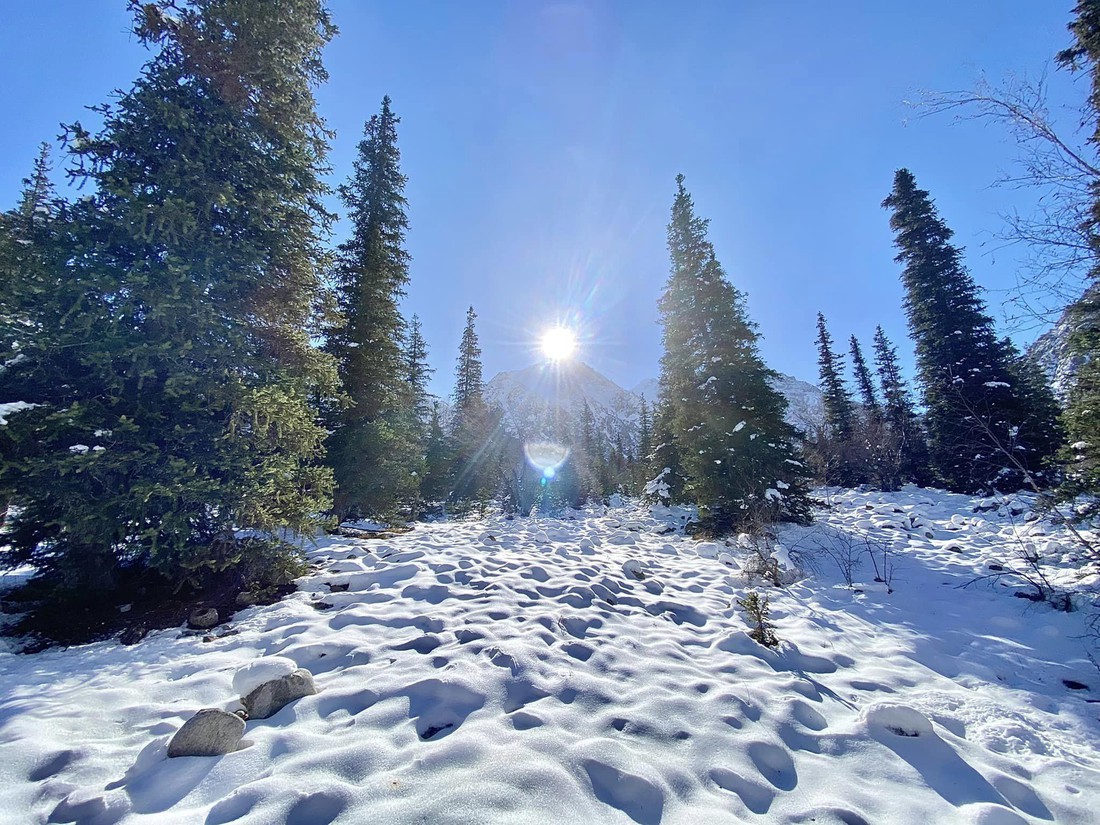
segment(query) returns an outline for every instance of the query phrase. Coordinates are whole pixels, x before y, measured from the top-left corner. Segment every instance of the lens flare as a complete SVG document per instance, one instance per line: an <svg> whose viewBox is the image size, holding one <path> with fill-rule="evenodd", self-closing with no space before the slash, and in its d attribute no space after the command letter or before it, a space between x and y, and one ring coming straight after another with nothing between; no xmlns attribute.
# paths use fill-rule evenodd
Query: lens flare
<svg viewBox="0 0 1100 825"><path fill-rule="evenodd" d="M541 473L544 479L552 479L569 455L569 448L550 442L529 442L524 445L525 457L530 465Z"/></svg>
<svg viewBox="0 0 1100 825"><path fill-rule="evenodd" d="M557 362L570 358L575 352L577 348L577 336L573 330L562 326L556 326L545 331L540 340L540 348L543 354L548 360Z"/></svg>

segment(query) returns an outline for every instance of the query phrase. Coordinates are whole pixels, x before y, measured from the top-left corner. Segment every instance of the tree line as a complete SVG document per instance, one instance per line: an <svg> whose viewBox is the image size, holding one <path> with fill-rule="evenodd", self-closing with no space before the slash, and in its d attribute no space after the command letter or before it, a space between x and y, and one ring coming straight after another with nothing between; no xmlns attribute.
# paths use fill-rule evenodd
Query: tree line
<svg viewBox="0 0 1100 825"><path fill-rule="evenodd" d="M40 154L16 207L0 215L0 388L5 423L0 428L0 500L6 504L4 565L32 564L43 579L73 595L109 590L130 570L196 586L227 571L271 583L288 580L301 570L285 531L308 534L327 520L409 519L437 507L460 511L494 500L518 513L542 512L621 491L698 504L704 526L721 531L761 519L809 519L811 483L938 484L963 492L1063 483L1070 489L1095 491L1091 446L1074 448L1072 473L1051 458L1066 441L1093 444L1092 368L1082 369L1069 411L1062 418L1040 375L995 328L933 202L908 171L899 169L886 202L899 251L909 328L917 349L920 408L902 378L895 348L880 327L873 342L876 383L857 339L849 341L858 402L847 387L842 360L820 315L817 334L826 420L804 432L785 420L787 401L773 386L744 297L725 272L680 175L667 231L671 272L658 306L663 345L658 400L642 402L635 440L600 433L588 406L549 437L570 447L569 457L551 475L527 459L525 442L504 427L503 411L485 400L476 312L470 306L458 350L452 403L446 407L427 390L433 372L418 317L404 318L399 305L410 280L407 211L395 113L389 97L366 123L350 175L338 189L350 232L335 249L326 243L335 217L324 207L329 132L317 111L313 91L326 77L320 54L336 31L321 0L130 0L136 36L155 51L131 89L98 110L103 124L93 132L76 122L67 127L62 148L69 178L91 184L89 195L63 198L53 186L48 152ZM1094 65L1095 28L1084 27L1068 62Z"/></svg>

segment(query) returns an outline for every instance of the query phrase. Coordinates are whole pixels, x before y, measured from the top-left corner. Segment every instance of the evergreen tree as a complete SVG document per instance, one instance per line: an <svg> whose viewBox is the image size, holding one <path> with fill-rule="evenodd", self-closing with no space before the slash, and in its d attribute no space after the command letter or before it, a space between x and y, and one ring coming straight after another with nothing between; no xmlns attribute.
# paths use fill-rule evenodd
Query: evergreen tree
<svg viewBox="0 0 1100 825"><path fill-rule="evenodd" d="M432 407L427 387L434 370L429 367L427 361L427 345L423 336L419 317L414 313L410 322L404 350L405 376L413 408L419 421L427 422L431 414Z"/></svg>
<svg viewBox="0 0 1100 825"><path fill-rule="evenodd" d="M452 439L454 447L454 480L453 493L458 501L485 503L491 497L500 491L504 476L506 437L503 424L503 411L485 403L483 392L481 350L475 324L477 316L472 306L468 310L456 365L455 402L452 424Z"/></svg>
<svg viewBox="0 0 1100 825"><path fill-rule="evenodd" d="M850 348L853 370L862 403L870 419L877 420L881 415L881 410L870 371L865 360L858 340L854 334L850 338Z"/></svg>
<svg viewBox="0 0 1100 825"><path fill-rule="evenodd" d="M1070 345L1080 364L1069 392L1062 420L1069 442L1060 455L1065 468L1065 478L1059 493L1060 498L1071 500L1084 493L1091 499L1078 510L1080 519L1093 519L1100 513L1100 502L1095 499L1100 490L1100 290L1096 287L1100 277L1100 183L1094 180L1090 184L1092 203L1087 229L1093 263L1088 276L1090 282L1083 295L1071 307L1075 330L1070 339ZM1100 147L1100 0L1080 0L1074 10L1075 17L1068 27L1073 37L1073 44L1058 55L1058 64L1073 71L1087 71L1090 77L1090 91L1084 120L1094 128L1089 142L1095 150Z"/></svg>
<svg viewBox="0 0 1100 825"><path fill-rule="evenodd" d="M842 357L836 353L823 314L817 313L817 338L820 385L823 392L824 424L808 440L808 458L818 477L825 484L851 485L864 481L854 438L854 425L855 413L850 394L842 376L843 364Z"/></svg>
<svg viewBox="0 0 1100 825"><path fill-rule="evenodd" d="M639 418L637 452L634 464L633 482L636 493L641 491L646 481L652 477L649 472L651 466L653 447L653 426L651 408L643 394L639 407Z"/></svg>
<svg viewBox="0 0 1100 825"><path fill-rule="evenodd" d="M483 386L481 358L481 351L475 326L477 316L472 305L467 310L466 321L459 348L459 355L456 367L456 381L454 395L456 422L460 422L466 417L480 410L484 405L482 394Z"/></svg>
<svg viewBox="0 0 1100 825"><path fill-rule="evenodd" d="M819 373L821 382L826 421L835 440L839 443L846 443L851 440L853 423L853 408L850 394L842 378L843 358L833 350L833 341L826 327L826 320L820 311L817 316L817 335Z"/></svg>
<svg viewBox="0 0 1100 825"><path fill-rule="evenodd" d="M707 221L696 216L682 175L677 177L677 192L667 233L672 270L660 303L664 350L661 363L660 439L671 439L655 451L672 450L676 454L669 466L678 465L683 494L699 505L704 523L715 529L723 529L760 515L805 519L809 509L793 444L794 430L783 420L787 402L768 382L775 374L764 366L757 349L758 334L746 314L743 295L728 282L707 238Z"/></svg>
<svg viewBox="0 0 1100 825"><path fill-rule="evenodd" d="M349 403L327 445L337 484L335 506L338 516L391 515L399 505L415 499L420 468L418 400L409 378L408 354L403 351L404 324L398 305L409 279L405 235L408 225L397 137L398 117L392 112L389 96L383 98L381 111L366 123L351 177L339 190L351 223L351 236L340 245L334 274L342 323L329 332L327 348L337 359L342 384Z"/></svg>
<svg viewBox="0 0 1100 825"><path fill-rule="evenodd" d="M1018 488L1027 473L1038 473L1055 448L1056 423L1042 420L1041 411L1029 406L1029 394L1022 389L1011 368L1011 356L997 338L973 280L962 264L960 250L949 243L952 233L939 216L928 193L918 188L911 173L903 168L896 173L893 190L882 204L892 212L890 223L896 234L897 262L904 264L902 278L906 291L905 306L917 353L918 376L922 387L932 467L943 485L956 492Z"/></svg>
<svg viewBox="0 0 1100 825"><path fill-rule="evenodd" d="M334 31L319 0L196 0L184 6L166 2L134 3L137 36L158 48L132 89L101 109L103 129L94 136L78 124L69 127L68 153L77 176L91 179L95 192L75 203L52 208L40 231L0 244L5 316L25 318L29 325L16 343L21 358L0 373L0 397L33 403L6 426L0 492L15 505L5 563L34 563L42 577L82 588L114 584L121 566L151 567L179 581L252 559L271 543L235 539L235 528L308 530L328 501L332 475L319 464L324 434L307 399L334 388L332 361L312 347L324 257L318 236L328 220L320 205L327 133L316 113L312 88L326 78L319 53Z"/></svg>
<svg viewBox="0 0 1100 825"><path fill-rule="evenodd" d="M453 483L453 467L454 459L452 443L444 428L442 418L441 403L437 401L432 405L427 429L425 449L425 468L421 486L421 495L426 502L436 502L445 500L451 492Z"/></svg>
<svg viewBox="0 0 1100 825"><path fill-rule="evenodd" d="M931 483L926 439L917 416L909 389L902 376L896 350L885 334L882 326L877 326L874 339L875 363L883 399L883 416L890 436L895 443L898 457L899 478L922 485Z"/></svg>

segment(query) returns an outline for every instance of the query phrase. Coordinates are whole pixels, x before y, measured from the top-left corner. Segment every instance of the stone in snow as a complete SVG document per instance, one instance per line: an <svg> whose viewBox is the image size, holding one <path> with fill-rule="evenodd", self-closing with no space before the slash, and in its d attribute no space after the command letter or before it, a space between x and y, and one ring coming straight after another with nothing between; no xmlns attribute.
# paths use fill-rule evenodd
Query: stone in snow
<svg viewBox="0 0 1100 825"><path fill-rule="evenodd" d="M260 686L266 683L287 676L299 668L294 660L284 656L267 656L255 659L239 668L234 675L232 683L233 689L237 695L242 697L247 695Z"/></svg>
<svg viewBox="0 0 1100 825"><path fill-rule="evenodd" d="M203 709L185 723L172 738L168 746L168 757L197 756L217 756L229 753L236 749L245 729L245 721L238 716L220 709Z"/></svg>
<svg viewBox="0 0 1100 825"><path fill-rule="evenodd" d="M198 609L192 611L188 619L188 623L192 628L199 629L206 629L215 626L219 620L219 616L218 611L214 608Z"/></svg>
<svg viewBox="0 0 1100 825"><path fill-rule="evenodd" d="M264 719L270 717L291 702L317 692L312 676L307 670L299 669L283 677L264 683L241 699L250 719Z"/></svg>

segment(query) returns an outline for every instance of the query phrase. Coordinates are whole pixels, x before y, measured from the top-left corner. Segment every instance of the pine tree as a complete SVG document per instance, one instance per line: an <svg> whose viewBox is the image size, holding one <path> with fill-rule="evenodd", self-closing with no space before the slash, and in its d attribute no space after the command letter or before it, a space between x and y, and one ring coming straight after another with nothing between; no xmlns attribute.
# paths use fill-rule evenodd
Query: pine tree
<svg viewBox="0 0 1100 825"><path fill-rule="evenodd" d="M882 327L877 326L874 338L875 363L883 399L883 416L891 438L896 445L899 478L922 485L931 483L927 445L908 387L903 379L895 348L886 336Z"/></svg>
<svg viewBox="0 0 1100 825"><path fill-rule="evenodd" d="M453 445L443 426L441 404L438 400L432 405L426 434L425 453L425 468L420 490L422 498L429 503L443 501L447 498L453 488L453 475L454 453Z"/></svg>
<svg viewBox="0 0 1100 825"><path fill-rule="evenodd" d="M974 281L963 267L960 250L949 243L952 233L939 216L927 192L918 188L911 173L903 168L896 173L893 190L882 204L892 212L890 223L896 234L897 262L904 264L902 279L906 291L905 306L917 353L918 376L922 387L931 462L938 479L951 491L966 492L1018 488L1027 473L1038 473L1054 449L1055 422L1041 420L1040 410L1027 408L1028 398L1011 372L1011 356L997 338Z"/></svg>
<svg viewBox="0 0 1100 825"><path fill-rule="evenodd" d="M3 261L6 306L32 321L34 330L19 342L21 362L2 371L0 394L36 404L8 424L0 488L17 505L6 562L35 564L44 576L90 591L96 585L112 585L122 566L151 567L178 581L237 564L261 551L262 541L234 539L236 527L272 533L281 528L312 529L314 514L327 507L332 475L319 464L324 435L308 399L333 390L335 376L330 359L312 347L324 257L319 235L328 221L320 205L328 133L315 110L312 88L326 78L319 53L334 31L319 0L196 0L183 8L169 2L134 4L138 37L159 47L132 88L110 106L100 107L103 129L95 136L76 123L67 130L70 166L95 185L92 195L54 211L50 230ZM23 268L20 255L34 256L39 267Z"/></svg>
<svg viewBox="0 0 1100 825"><path fill-rule="evenodd" d="M1100 503L1094 499L1100 491L1100 291L1096 288L1100 277L1100 183L1093 181L1090 185L1092 204L1087 228L1094 262L1089 274L1090 283L1082 296L1070 307L1075 329L1069 341L1073 353L1081 362L1070 389L1062 419L1069 444L1062 450L1060 457L1065 467L1065 479L1059 491L1060 498L1070 501L1085 493L1091 501L1078 509L1079 519L1094 519L1100 512ZM1100 0L1080 0L1074 10L1075 18L1068 27L1073 37L1073 44L1058 55L1058 64L1072 71L1087 71L1090 76L1090 90L1085 120L1094 128L1089 140L1095 151L1100 145Z"/></svg>
<svg viewBox="0 0 1100 825"><path fill-rule="evenodd" d="M477 412L484 406L481 355L481 351L475 326L477 316L472 305L467 310L466 321L459 348L459 355L456 367L456 381L454 395L456 422L460 422L465 418Z"/></svg>
<svg viewBox="0 0 1100 825"><path fill-rule="evenodd" d="M853 409L851 397L842 377L843 359L833 348L833 341L827 329L824 315L819 312L817 316L817 328L818 362L826 419L834 439L841 444L851 441L853 422Z"/></svg>
<svg viewBox="0 0 1100 825"><path fill-rule="evenodd" d="M865 360L858 340L854 334L850 338L850 349L853 369L862 404L871 420L877 420L881 415L881 409L874 386L871 374Z"/></svg>
<svg viewBox="0 0 1100 825"><path fill-rule="evenodd" d="M368 515L387 516L416 497L420 466L418 400L409 379L409 361L403 349L405 329L398 305L409 279L405 235L408 225L397 137L398 117L393 113L389 96L383 98L381 111L366 123L351 177L339 190L351 223L351 236L340 245L334 275L343 323L330 331L326 349L336 357L344 390L350 401L327 445L337 484L335 507L339 516Z"/></svg>
<svg viewBox="0 0 1100 825"><path fill-rule="evenodd" d="M427 365L427 345L422 333L420 318L414 313L410 322L404 348L405 378L411 398L412 407L418 420L426 423L430 417L432 408L427 387L434 370Z"/></svg>
<svg viewBox="0 0 1100 825"><path fill-rule="evenodd" d="M636 456L633 465L633 484L637 495L642 489L646 481L653 476L649 474L651 464L653 448L653 425L651 408L643 394L639 406L639 415L638 436Z"/></svg>
<svg viewBox="0 0 1100 825"><path fill-rule="evenodd" d="M746 314L743 295L728 282L707 238L707 221L696 216L682 175L677 177L677 192L667 233L672 270L659 306L665 350L661 360L659 430L658 441L669 439L655 451L660 460L663 449L674 451L669 467L676 463L683 494L699 505L704 523L715 529L724 529L761 514L802 519L808 517L808 504L793 444L794 430L783 420L787 402L768 382L775 374L764 366L757 351L758 334Z"/></svg>
<svg viewBox="0 0 1100 825"><path fill-rule="evenodd" d="M851 485L862 482L864 478L854 439L854 427L855 413L850 394L842 376L843 364L842 357L836 353L823 314L817 313L817 338L820 385L823 393L824 423L808 440L807 456L818 477L826 484Z"/></svg>
<svg viewBox="0 0 1100 825"><path fill-rule="evenodd" d="M503 425L503 411L488 405L483 396L481 350L475 324L477 316L472 306L468 310L456 364L455 403L452 424L452 439L454 447L454 495L458 501L485 503L492 496L500 491L504 475L506 437Z"/></svg>

